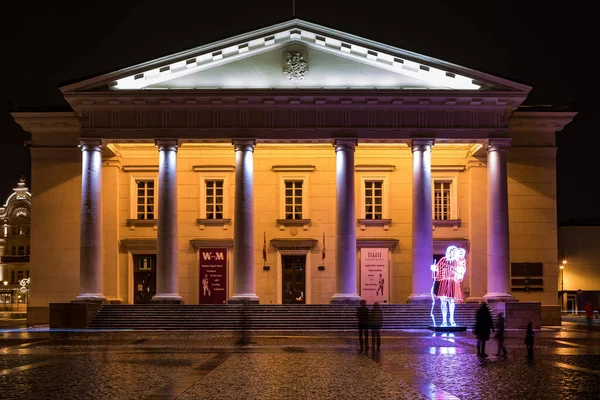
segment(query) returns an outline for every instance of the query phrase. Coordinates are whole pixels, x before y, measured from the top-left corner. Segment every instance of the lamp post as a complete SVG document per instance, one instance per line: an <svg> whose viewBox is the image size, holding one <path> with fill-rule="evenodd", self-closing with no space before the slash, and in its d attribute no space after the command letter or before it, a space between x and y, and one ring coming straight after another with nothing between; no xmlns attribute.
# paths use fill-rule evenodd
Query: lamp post
<svg viewBox="0 0 600 400"><path fill-rule="evenodd" d="M564 265L560 265L559 268L560 268L561 276L561 294L560 298L561 302L561 312L563 311L564 295Z"/></svg>
<svg viewBox="0 0 600 400"><path fill-rule="evenodd" d="M5 293L2 297L2 301L4 304L4 310L7 311L7 307L6 302L7 297ZM8 281L4 280L3 282L4 286L6 286L8 285Z"/></svg>
<svg viewBox="0 0 600 400"><path fill-rule="evenodd" d="M561 273L561 310L562 312L564 301L564 268L567 263L567 261L568 260L564 259L561 261L561 265L559 266Z"/></svg>

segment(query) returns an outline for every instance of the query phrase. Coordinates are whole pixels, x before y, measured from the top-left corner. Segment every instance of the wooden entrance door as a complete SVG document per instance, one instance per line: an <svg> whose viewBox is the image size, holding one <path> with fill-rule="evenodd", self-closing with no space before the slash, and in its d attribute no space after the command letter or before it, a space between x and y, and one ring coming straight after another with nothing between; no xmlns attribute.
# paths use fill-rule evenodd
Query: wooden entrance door
<svg viewBox="0 0 600 400"><path fill-rule="evenodd" d="M306 285L305 284L306 276L305 272L306 264L306 255L284 255L282 258L282 300L283 304L305 304L306 293L305 292Z"/></svg>
<svg viewBox="0 0 600 400"><path fill-rule="evenodd" d="M134 267L133 265L134 285L133 291L134 295L134 304L148 304L152 298L156 293L156 254L137 254L133 256Z"/></svg>

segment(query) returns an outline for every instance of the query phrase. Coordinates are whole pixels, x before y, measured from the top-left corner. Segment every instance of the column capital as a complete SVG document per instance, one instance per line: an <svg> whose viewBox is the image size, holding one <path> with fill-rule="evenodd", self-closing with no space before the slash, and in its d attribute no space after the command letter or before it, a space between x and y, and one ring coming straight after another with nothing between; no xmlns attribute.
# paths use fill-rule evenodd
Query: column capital
<svg viewBox="0 0 600 400"><path fill-rule="evenodd" d="M178 139L168 138L164 138L159 139L155 139L155 145L158 147L159 151L173 151L177 152L178 150Z"/></svg>
<svg viewBox="0 0 600 400"><path fill-rule="evenodd" d="M356 146L358 145L358 139L354 138L334 138L334 143L335 150L336 152L342 150L350 150L354 151Z"/></svg>
<svg viewBox="0 0 600 400"><path fill-rule="evenodd" d="M257 140L253 139L243 138L245 139L232 139L232 143L235 151L251 151L253 152L256 145L256 141Z"/></svg>
<svg viewBox="0 0 600 400"><path fill-rule="evenodd" d="M510 146L512 139L510 138L489 138L487 141L487 150L488 152L497 151L506 151L509 146Z"/></svg>
<svg viewBox="0 0 600 400"><path fill-rule="evenodd" d="M434 145L435 139L431 138L412 138L410 143L411 149L412 152L417 151L422 151L431 150L431 147Z"/></svg>
<svg viewBox="0 0 600 400"><path fill-rule="evenodd" d="M80 147L82 151L96 151L101 152L102 150L102 139L98 138L80 138L78 147Z"/></svg>

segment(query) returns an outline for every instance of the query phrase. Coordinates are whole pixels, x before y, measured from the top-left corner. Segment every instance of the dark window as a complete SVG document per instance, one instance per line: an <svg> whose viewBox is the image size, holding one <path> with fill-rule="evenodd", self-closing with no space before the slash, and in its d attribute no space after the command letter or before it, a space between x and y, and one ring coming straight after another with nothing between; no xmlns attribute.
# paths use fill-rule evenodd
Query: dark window
<svg viewBox="0 0 600 400"><path fill-rule="evenodd" d="M543 263L511 263L511 290L515 292L543 292Z"/></svg>

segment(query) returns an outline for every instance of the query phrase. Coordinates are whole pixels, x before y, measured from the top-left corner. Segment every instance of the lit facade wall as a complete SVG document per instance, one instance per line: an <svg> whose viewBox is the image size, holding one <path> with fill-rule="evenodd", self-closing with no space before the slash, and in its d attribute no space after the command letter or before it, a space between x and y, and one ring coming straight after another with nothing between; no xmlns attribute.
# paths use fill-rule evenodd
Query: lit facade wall
<svg viewBox="0 0 600 400"><path fill-rule="evenodd" d="M375 50L373 42L299 20L295 20L234 38L186 52L61 88L74 113L14 113L15 119L31 134L32 180L37 193L32 200L32 273L30 323L47 321L49 303L71 301L81 292L80 273L81 234L87 226L81 219L82 177L82 140L102 140L102 251L89 259L91 265L102 264L102 294L108 302L134 303L134 262L140 255L157 254L158 209L150 219L139 220L136 209L136 181L152 181L157 201L160 186L157 141L177 141L177 274L179 294L185 303L197 304L200 298L199 257L198 246L227 247L227 295L232 298L234 277L248 276L234 257L236 159L232 139L257 143L244 157L253 157L254 191L253 231L255 294L263 304L282 304L282 255L306 251L306 303L329 303L337 294L336 257L336 232L338 200L351 205L353 200L336 194L339 173L333 144L340 140L352 148L355 141L354 170L357 258L356 272L360 296L360 247L386 247L389 252L389 302L401 303L424 296L417 292L414 267L429 270L429 265L413 266L413 238L417 230L420 243L429 243L426 219L413 214L414 144L432 143L431 170L416 168L417 176L444 182L451 207L444 221L432 221L433 257L443 254L449 244L467 249L469 268L462 285L467 301L480 301L487 294L511 299L510 288L496 288L489 294L488 144L507 151L508 215L511 263L542 263L542 291L512 292L518 300L556 305L557 255L555 157L554 135L576 115L570 112L542 112L520 107L531 87L381 44ZM303 181L303 221L300 225L284 220L283 187L285 180ZM205 178L224 181L223 222L216 223L205 218ZM378 180L383 186L381 222L365 219L365 184ZM306 80L294 82L282 74L284 51L304 54ZM504 179L495 178L493 204L505 204ZM495 248L506 260L505 225L493 234L502 237ZM229 76L250 86L241 88L234 84L215 89L210 82L230 82ZM337 82L333 87L312 86L321 81ZM504 280L504 260L495 271ZM263 241L266 236L267 260L262 260ZM326 243L326 259L321 261L323 236ZM369 77L369 83L360 82L356 77ZM500 220L507 216L504 209L497 214ZM428 246L418 249L428 256ZM275 84L265 86L262 77ZM294 240L304 243L294 249ZM495 167L504 170L500 160Z"/></svg>

